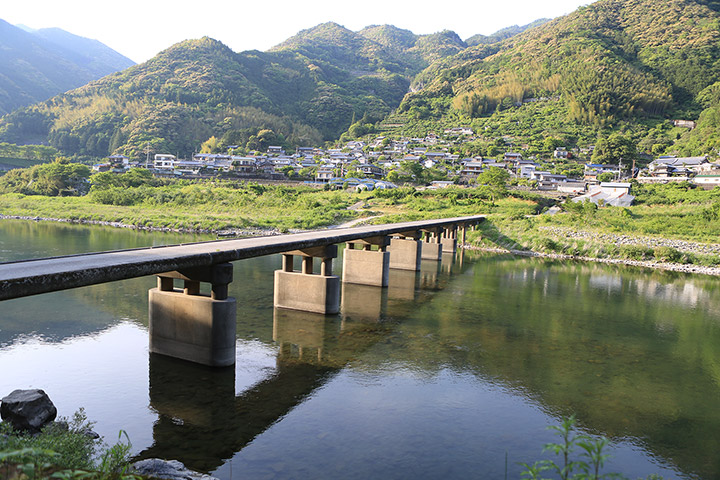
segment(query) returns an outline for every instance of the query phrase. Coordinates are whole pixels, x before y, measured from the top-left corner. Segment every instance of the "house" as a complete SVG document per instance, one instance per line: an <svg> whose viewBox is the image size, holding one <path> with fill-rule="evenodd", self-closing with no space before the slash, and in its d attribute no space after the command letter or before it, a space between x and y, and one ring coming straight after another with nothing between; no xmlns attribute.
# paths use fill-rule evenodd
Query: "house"
<svg viewBox="0 0 720 480"><path fill-rule="evenodd" d="M456 127L454 128L446 129L445 128L444 133L448 135L473 135L474 133L472 129L468 127Z"/></svg>
<svg viewBox="0 0 720 480"><path fill-rule="evenodd" d="M154 159L153 168L161 170L171 170L175 168L176 158L174 155L168 154L155 154Z"/></svg>
<svg viewBox="0 0 720 480"><path fill-rule="evenodd" d="M297 147L296 150L296 154L302 156L309 156L311 157L315 155L315 148L313 147Z"/></svg>
<svg viewBox="0 0 720 480"><path fill-rule="evenodd" d="M657 159L652 161L648 166L648 172L650 176L655 177L688 176L691 174L700 172L705 168L704 165L708 163L708 156L698 157L688 157L662 156Z"/></svg>
<svg viewBox="0 0 720 480"><path fill-rule="evenodd" d="M425 155L427 159L429 159L433 160L437 162L447 159L447 153L443 152L427 152Z"/></svg>
<svg viewBox="0 0 720 480"><path fill-rule="evenodd" d="M280 146L268 146L267 152L268 154L281 155L285 155L285 150Z"/></svg>
<svg viewBox="0 0 720 480"><path fill-rule="evenodd" d="M231 156L231 161L232 169L237 172L244 173L251 173L255 172L257 168L256 159L252 157Z"/></svg>
<svg viewBox="0 0 720 480"><path fill-rule="evenodd" d="M592 187L587 194L576 197L571 201L576 202L590 201L600 206L621 206L626 207L631 205L635 197L630 194L631 184L622 182L603 182L598 186Z"/></svg>
<svg viewBox="0 0 720 480"><path fill-rule="evenodd" d="M111 170L112 166L110 163L100 163L96 164L93 164L91 168L92 172L107 172Z"/></svg>
<svg viewBox="0 0 720 480"><path fill-rule="evenodd" d="M691 130L695 128L696 128L697 125L695 121L685 120L672 120L674 126L676 127L687 128Z"/></svg>
<svg viewBox="0 0 720 480"><path fill-rule="evenodd" d="M369 177L378 178L382 178L384 172L382 168L376 165L372 164L364 164L359 167L359 169L365 176Z"/></svg>
<svg viewBox="0 0 720 480"><path fill-rule="evenodd" d="M506 152L503 157L503 161L515 163L520 161L523 157L520 153Z"/></svg>
<svg viewBox="0 0 720 480"><path fill-rule="evenodd" d="M539 164L533 163L520 163L517 168L516 175L521 178L532 178Z"/></svg>
<svg viewBox="0 0 720 480"><path fill-rule="evenodd" d="M482 161L471 160L473 161L466 162L460 172L460 176L466 176L471 177L476 176L483 172L484 165Z"/></svg>
<svg viewBox="0 0 720 480"><path fill-rule="evenodd" d="M129 158L123 155L112 155L108 157L107 158L108 163L109 163L114 166L128 166L129 164Z"/></svg>
<svg viewBox="0 0 720 480"><path fill-rule="evenodd" d="M335 178L334 169L330 166L322 166L318 168L315 177L316 181L326 183Z"/></svg>
<svg viewBox="0 0 720 480"><path fill-rule="evenodd" d="M557 191L560 193L576 194L581 193L585 193L587 186L585 182L576 182L566 181L568 182L559 183L557 186Z"/></svg>
<svg viewBox="0 0 720 480"><path fill-rule="evenodd" d="M584 169L584 180L589 181L597 181L597 176L604 173L610 173L619 177L620 173L620 165L604 164L585 164Z"/></svg>
<svg viewBox="0 0 720 480"><path fill-rule="evenodd" d="M565 147L557 147L553 153L553 157L557 159L567 159L571 157L571 153L567 151Z"/></svg>

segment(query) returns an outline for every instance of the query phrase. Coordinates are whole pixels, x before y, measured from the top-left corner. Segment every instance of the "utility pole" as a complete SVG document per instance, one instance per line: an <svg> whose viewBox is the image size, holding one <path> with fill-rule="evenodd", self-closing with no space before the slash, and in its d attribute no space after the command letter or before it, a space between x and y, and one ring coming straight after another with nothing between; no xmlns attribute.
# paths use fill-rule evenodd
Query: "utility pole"
<svg viewBox="0 0 720 480"><path fill-rule="evenodd" d="M149 143L150 142L146 143L145 154L146 152L146 168L149 168L150 161L149 163L150 147Z"/></svg>

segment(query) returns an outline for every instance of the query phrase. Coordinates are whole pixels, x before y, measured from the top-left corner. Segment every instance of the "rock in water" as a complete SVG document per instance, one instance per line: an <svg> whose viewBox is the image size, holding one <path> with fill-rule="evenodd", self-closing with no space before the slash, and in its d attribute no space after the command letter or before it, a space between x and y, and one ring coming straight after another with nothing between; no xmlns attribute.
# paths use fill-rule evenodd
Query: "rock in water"
<svg viewBox="0 0 720 480"><path fill-rule="evenodd" d="M44 391L39 389L33 389L31 390L16 390L0 400L0 416L2 420L10 423L14 429L35 433L40 431L42 427L51 422L57 417L57 409Z"/></svg>
<svg viewBox="0 0 720 480"><path fill-rule="evenodd" d="M132 464L132 470L136 473L151 478L155 478L173 480L217 480L216 478L206 474L203 474L189 470L181 462L176 460L147 459L136 462Z"/></svg>

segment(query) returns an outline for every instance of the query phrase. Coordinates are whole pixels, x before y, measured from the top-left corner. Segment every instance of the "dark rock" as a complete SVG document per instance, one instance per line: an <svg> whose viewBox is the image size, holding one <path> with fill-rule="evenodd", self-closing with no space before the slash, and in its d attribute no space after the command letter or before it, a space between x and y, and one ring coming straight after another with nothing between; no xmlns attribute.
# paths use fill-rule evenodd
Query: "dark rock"
<svg viewBox="0 0 720 480"><path fill-rule="evenodd" d="M32 390L15 390L7 396L2 398L0 408L0 416L2 420L10 423L14 429L34 433L39 432L43 427L54 420L57 415L57 409L44 391L37 389Z"/></svg>
<svg viewBox="0 0 720 480"><path fill-rule="evenodd" d="M175 460L147 459L136 462L131 465L133 472L146 477L173 480L217 480L216 478L209 475L196 472L189 470L179 461Z"/></svg>

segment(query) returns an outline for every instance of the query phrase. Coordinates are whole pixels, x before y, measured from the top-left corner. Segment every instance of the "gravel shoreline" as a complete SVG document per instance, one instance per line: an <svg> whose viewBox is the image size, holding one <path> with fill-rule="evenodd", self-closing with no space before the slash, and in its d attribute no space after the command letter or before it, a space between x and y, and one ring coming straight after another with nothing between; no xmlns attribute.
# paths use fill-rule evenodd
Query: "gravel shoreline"
<svg viewBox="0 0 720 480"><path fill-rule="evenodd" d="M604 243L614 243L617 245L639 245L651 248L664 247L669 247L684 252L698 254L703 254L720 255L720 244L712 244L681 240L677 240L661 238L641 236L635 236L607 233L598 233L559 227L547 227L545 226L538 229L558 238L571 239L587 239Z"/></svg>
<svg viewBox="0 0 720 480"><path fill-rule="evenodd" d="M491 248L465 244L461 248L479 251L502 254L510 254L518 256L546 258L550 259L565 260L571 260L618 265L632 266L686 273L716 276L720 276L720 267L711 267L688 264L671 263L651 261L641 261L625 259L603 258L569 255L553 253L546 253L522 250L513 250L498 248Z"/></svg>

